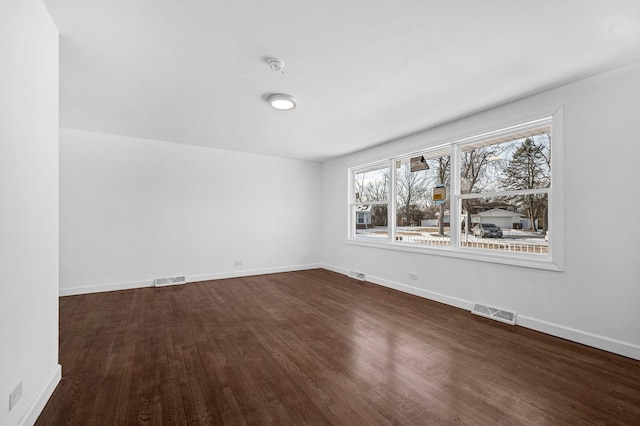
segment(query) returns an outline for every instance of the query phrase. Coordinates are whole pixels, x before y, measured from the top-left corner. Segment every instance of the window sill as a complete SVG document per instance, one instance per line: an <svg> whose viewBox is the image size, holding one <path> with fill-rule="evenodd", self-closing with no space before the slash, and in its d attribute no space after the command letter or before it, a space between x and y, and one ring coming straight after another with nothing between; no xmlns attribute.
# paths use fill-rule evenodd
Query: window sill
<svg viewBox="0 0 640 426"><path fill-rule="evenodd" d="M352 238L346 240L346 244L357 246L361 246L389 250L394 250L398 251L449 257L523 267L556 271L563 271L563 269L559 264L554 263L550 255L542 255L535 257L513 253L505 253L489 252L483 249L442 247L430 247L418 246L406 243L385 241L370 241Z"/></svg>

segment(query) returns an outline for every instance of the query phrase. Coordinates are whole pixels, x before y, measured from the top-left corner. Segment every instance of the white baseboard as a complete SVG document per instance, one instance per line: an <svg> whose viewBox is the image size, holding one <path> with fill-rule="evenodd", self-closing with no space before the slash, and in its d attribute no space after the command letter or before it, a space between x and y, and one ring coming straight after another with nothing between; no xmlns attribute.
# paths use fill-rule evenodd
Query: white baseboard
<svg viewBox="0 0 640 426"><path fill-rule="evenodd" d="M640 346L584 331L561 325L550 323L546 321L518 314L517 319L517 325L532 329L547 334L585 345L593 347L634 359L640 360Z"/></svg>
<svg viewBox="0 0 640 426"><path fill-rule="evenodd" d="M62 368L60 364L57 364L48 382L27 410L22 419L18 422L18 426L33 426L56 388L62 377Z"/></svg>
<svg viewBox="0 0 640 426"><path fill-rule="evenodd" d="M443 294L422 289L408 285L395 282L378 277L366 275L365 281L418 296L470 311L472 309L473 303L465 300L449 296ZM348 275L349 271L344 269L329 265L323 265L323 268L335 272L345 275Z"/></svg>
<svg viewBox="0 0 640 426"><path fill-rule="evenodd" d="M103 284L70 288L59 288L59 296L66 296L86 294L105 292L149 287L153 287L154 285L153 279L145 281L138 281L118 283Z"/></svg>
<svg viewBox="0 0 640 426"><path fill-rule="evenodd" d="M305 265L300 265L280 267L237 271L189 276L187 278L187 282L195 282L213 280L225 279L268 274L315 269L322 268L322 265L318 264L307 264Z"/></svg>
<svg viewBox="0 0 640 426"><path fill-rule="evenodd" d="M242 270L227 272L197 275L186 275L186 283L194 282L242 277L303 270L322 268L322 264L306 264L302 265L296 265L279 267L248 270ZM141 288L150 287L154 287L154 279L150 279L143 281L137 281L96 285L70 288L63 288L59 289L59 297L66 296L95 293Z"/></svg>
<svg viewBox="0 0 640 426"><path fill-rule="evenodd" d="M468 301L439 293L426 290L404 284L398 283L373 276L368 276L367 281L390 288L435 301L439 302L469 311L472 309L473 303Z"/></svg>
<svg viewBox="0 0 640 426"><path fill-rule="evenodd" d="M539 319L518 314L516 325L589 346L634 359L640 360L640 346L627 342L617 340L561 325L555 324ZM366 275L366 281L446 304L452 306L466 310L471 311L473 302L414 287L373 276ZM348 276L348 270L330 265L322 265L322 268Z"/></svg>

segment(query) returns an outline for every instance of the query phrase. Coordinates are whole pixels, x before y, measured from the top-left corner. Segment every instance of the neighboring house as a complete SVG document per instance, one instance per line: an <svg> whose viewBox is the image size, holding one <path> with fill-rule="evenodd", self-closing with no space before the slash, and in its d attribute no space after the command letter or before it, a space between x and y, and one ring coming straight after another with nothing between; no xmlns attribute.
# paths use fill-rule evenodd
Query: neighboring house
<svg viewBox="0 0 640 426"><path fill-rule="evenodd" d="M437 212L435 213L436 217L435 219L425 219L421 220L420 226L425 227L434 227L439 226L439 218L440 214L441 213ZM450 226L450 214L448 210L444 213L443 219L445 228Z"/></svg>
<svg viewBox="0 0 640 426"><path fill-rule="evenodd" d="M368 228L371 223L371 205L361 205L356 207L356 228L361 229Z"/></svg>
<svg viewBox="0 0 640 426"><path fill-rule="evenodd" d="M480 223L493 223L501 228L506 229L520 228L522 215L518 213L498 208L494 208L471 215L471 220L473 225Z"/></svg>
<svg viewBox="0 0 640 426"><path fill-rule="evenodd" d="M438 219L424 219L422 220L421 221L421 226L424 227L433 227L438 226Z"/></svg>
<svg viewBox="0 0 640 426"><path fill-rule="evenodd" d="M439 226L439 220L440 212L436 212L435 214L437 218L436 219L432 219L422 220L421 222L421 226ZM443 219L445 228L446 227L450 226L450 214L448 210L444 213Z"/></svg>

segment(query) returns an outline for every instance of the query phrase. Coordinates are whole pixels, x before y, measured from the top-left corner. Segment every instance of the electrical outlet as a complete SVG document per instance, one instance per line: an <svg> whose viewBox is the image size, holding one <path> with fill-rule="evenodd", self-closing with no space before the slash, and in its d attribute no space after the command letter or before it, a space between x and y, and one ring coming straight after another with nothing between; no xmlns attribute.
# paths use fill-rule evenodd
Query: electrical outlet
<svg viewBox="0 0 640 426"><path fill-rule="evenodd" d="M417 280L417 275L412 273L410 275L409 273L409 278L412 280Z"/></svg>
<svg viewBox="0 0 640 426"><path fill-rule="evenodd" d="M242 261L240 260L236 260L235 262L235 266L242 266Z"/></svg>
<svg viewBox="0 0 640 426"><path fill-rule="evenodd" d="M22 382L19 382L17 385L10 394L9 397L9 410L11 411L15 406L20 399L22 395Z"/></svg>

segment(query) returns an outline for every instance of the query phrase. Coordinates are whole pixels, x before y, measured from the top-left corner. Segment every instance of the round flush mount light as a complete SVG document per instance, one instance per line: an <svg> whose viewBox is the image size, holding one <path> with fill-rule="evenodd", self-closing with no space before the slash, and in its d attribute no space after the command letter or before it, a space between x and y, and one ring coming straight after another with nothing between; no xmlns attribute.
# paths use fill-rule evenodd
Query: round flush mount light
<svg viewBox="0 0 640 426"><path fill-rule="evenodd" d="M267 99L268 103L275 109L282 110L290 110L295 108L297 104L295 99L293 96L286 94L271 94Z"/></svg>

